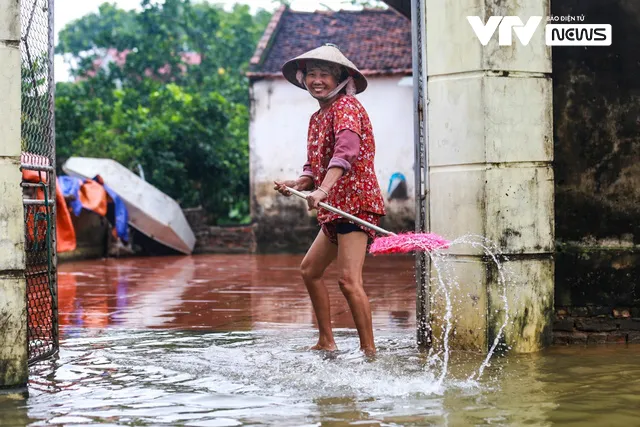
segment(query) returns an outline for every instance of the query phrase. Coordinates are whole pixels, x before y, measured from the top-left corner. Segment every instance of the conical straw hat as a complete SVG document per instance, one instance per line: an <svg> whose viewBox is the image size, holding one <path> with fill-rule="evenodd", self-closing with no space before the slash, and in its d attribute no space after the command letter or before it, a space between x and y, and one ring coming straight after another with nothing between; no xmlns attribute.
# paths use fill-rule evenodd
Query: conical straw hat
<svg viewBox="0 0 640 427"><path fill-rule="evenodd" d="M351 61L344 56L340 50L334 44L327 44L307 52L286 62L282 68L282 73L287 80L296 86L306 90L306 89L301 83L297 81L296 74L298 70L304 70L306 60L318 60L333 63L345 67L349 74L353 78L356 88L356 93L362 93L367 87L368 83L365 77Z"/></svg>

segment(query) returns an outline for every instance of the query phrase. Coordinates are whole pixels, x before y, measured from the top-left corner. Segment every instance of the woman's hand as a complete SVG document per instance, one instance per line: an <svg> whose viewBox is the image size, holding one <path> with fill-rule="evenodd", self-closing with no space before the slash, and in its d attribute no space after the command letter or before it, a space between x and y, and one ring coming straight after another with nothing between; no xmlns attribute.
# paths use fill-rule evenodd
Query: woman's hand
<svg viewBox="0 0 640 427"><path fill-rule="evenodd" d="M300 191L312 190L314 187L314 183L312 178L308 176L300 176L296 181L297 190Z"/></svg>
<svg viewBox="0 0 640 427"><path fill-rule="evenodd" d="M311 177L306 176L302 176L296 180L274 181L274 189L283 195L288 197L292 194L284 187L288 187L299 191L303 191L312 189L314 185Z"/></svg>
<svg viewBox="0 0 640 427"><path fill-rule="evenodd" d="M306 199L308 204L308 210L310 211L313 209L318 209L319 207L319 203L327 198L327 194L321 190L318 189L308 194Z"/></svg>

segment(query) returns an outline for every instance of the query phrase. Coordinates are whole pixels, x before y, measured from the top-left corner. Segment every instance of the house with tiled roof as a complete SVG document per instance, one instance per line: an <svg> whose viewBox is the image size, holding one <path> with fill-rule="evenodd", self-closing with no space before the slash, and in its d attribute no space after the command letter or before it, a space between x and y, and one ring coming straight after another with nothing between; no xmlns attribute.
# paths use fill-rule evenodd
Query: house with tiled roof
<svg viewBox="0 0 640 427"><path fill-rule="evenodd" d="M313 212L307 212L303 201L278 195L273 189L273 180L293 179L299 176L306 159L306 138L309 118L319 108L317 101L306 92L292 85L282 77L281 68L285 61L326 43L334 43L364 73L369 83L367 90L357 96L370 115L376 140L376 171L385 199L388 214L383 225L389 229L402 230L413 229L415 222L415 207L413 194L414 172L412 61L411 21L393 9L368 9L357 11L332 11L298 12L284 6L275 12L250 62L249 76L251 91L250 151L250 172L252 203L252 217L258 226L257 235L259 250L285 250L306 249L317 230Z"/></svg>

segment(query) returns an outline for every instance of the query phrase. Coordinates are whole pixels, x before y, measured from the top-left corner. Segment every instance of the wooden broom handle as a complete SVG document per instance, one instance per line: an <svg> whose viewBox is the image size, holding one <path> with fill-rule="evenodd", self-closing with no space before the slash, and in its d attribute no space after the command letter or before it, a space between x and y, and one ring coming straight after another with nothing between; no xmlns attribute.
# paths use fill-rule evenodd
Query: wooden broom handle
<svg viewBox="0 0 640 427"><path fill-rule="evenodd" d="M394 236L396 234L386 230L352 215L342 211L334 207L320 201L319 206L325 209L342 216L359 224L370 228L382 234ZM285 186L287 190L298 197L306 200L307 196L303 193L289 187Z"/></svg>

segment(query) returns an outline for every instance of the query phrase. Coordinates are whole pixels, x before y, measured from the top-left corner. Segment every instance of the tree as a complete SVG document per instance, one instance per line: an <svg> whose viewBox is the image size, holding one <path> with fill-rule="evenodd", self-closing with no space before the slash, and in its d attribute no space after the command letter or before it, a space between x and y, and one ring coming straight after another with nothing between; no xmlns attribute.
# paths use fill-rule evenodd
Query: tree
<svg viewBox="0 0 640 427"><path fill-rule="evenodd" d="M243 72L271 15L264 11L251 15L248 6L236 5L230 13L207 3L192 4L189 0L167 0L163 2L142 0L142 12L125 12L108 3L100 6L98 13L88 15L66 26L59 36L58 52L69 54L78 60L79 67L72 72L79 79L74 83L59 83L57 87L56 118L59 165L70 155L113 158L134 171L140 163L149 182L180 202L183 207L204 206L216 222L247 220L248 216L248 129L249 113L248 82ZM114 60L108 63L103 60L106 53Z"/></svg>

